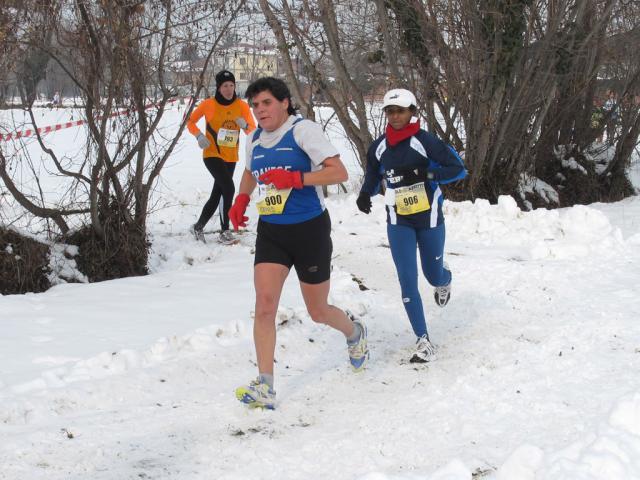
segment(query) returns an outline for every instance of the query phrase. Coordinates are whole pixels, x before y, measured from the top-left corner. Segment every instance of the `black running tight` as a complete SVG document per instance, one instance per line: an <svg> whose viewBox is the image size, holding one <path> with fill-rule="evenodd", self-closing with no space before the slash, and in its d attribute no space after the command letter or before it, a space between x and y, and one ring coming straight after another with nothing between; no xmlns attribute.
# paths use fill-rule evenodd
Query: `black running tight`
<svg viewBox="0 0 640 480"><path fill-rule="evenodd" d="M229 227L229 221L228 212L232 203L235 190L233 179L233 175L236 163L225 162L221 158L213 157L204 158L205 166L214 179L214 185L210 197L203 207L201 215L197 222L198 227L203 228L213 215L218 207L221 197L222 199L222 206L219 210L221 229L226 231Z"/></svg>

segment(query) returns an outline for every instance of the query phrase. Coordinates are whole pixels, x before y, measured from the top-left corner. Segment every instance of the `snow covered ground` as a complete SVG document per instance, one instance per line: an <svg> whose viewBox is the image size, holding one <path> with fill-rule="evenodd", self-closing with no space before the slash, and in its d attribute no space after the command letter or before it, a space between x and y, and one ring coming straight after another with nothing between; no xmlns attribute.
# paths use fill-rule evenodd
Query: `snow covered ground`
<svg viewBox="0 0 640 480"><path fill-rule="evenodd" d="M61 284L44 293L0 297L0 479L187 479L530 480L640 479L640 200L639 196L611 205L598 204L551 211L521 212L509 197L492 206L483 201L446 204L448 237L445 254L454 274L453 298L444 310L434 306L431 287L421 283L432 338L439 347L437 360L423 367L405 363L414 340L402 304L386 238L382 198L376 198L371 216L357 212L354 195L333 195L327 202L333 220L334 260L331 302L364 317L370 331L371 362L365 373L350 372L344 340L335 332L313 323L307 315L293 273L285 287L279 312L276 381L279 405L275 411L249 411L236 401L233 390L256 375L252 338L252 258L256 213L250 206L251 222L239 245L221 246L212 240L204 246L185 233L207 197L211 182L202 165L193 138L186 136L164 173L150 227L153 240L152 275L94 284ZM72 130L54 133L49 140L67 146ZM348 163L353 156L341 145ZM633 180L640 186L637 164Z"/></svg>

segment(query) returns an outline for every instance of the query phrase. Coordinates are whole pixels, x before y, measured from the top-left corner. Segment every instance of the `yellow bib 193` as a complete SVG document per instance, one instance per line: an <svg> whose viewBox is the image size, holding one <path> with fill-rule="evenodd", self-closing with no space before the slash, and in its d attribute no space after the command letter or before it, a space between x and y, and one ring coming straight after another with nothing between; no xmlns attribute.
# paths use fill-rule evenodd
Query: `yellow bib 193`
<svg viewBox="0 0 640 480"><path fill-rule="evenodd" d="M397 214L402 215L409 215L422 212L430 209L430 205L427 194L424 182L412 185L395 189L395 202Z"/></svg>
<svg viewBox="0 0 640 480"><path fill-rule="evenodd" d="M220 128L217 135L217 144L220 146L233 148L238 144L239 136L239 130L233 130L224 128Z"/></svg>
<svg viewBox="0 0 640 480"><path fill-rule="evenodd" d="M259 197L256 205L259 215L265 215L282 214L289 196L291 192L292 188L278 190L272 185L260 185L259 190Z"/></svg>

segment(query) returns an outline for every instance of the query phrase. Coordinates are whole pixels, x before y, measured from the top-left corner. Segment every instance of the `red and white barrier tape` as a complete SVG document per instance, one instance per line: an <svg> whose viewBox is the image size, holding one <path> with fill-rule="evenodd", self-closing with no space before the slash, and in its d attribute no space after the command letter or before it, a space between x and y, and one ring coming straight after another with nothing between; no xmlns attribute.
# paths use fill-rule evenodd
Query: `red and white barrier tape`
<svg viewBox="0 0 640 480"><path fill-rule="evenodd" d="M55 131L79 126L88 122L85 120L78 120L76 121L68 122L34 129L29 129L17 132L13 132L6 134L0 133L0 141L9 141L13 139L18 139L24 137L29 137L35 135L36 131L41 135ZM127 115L133 111L130 109L126 109L112 114L108 117L111 118L123 115ZM156 104L150 104L145 107L145 110L158 105ZM177 101L180 99L172 99L166 103L172 103ZM99 116L96 120L98 121L103 118ZM185 100L192 98L190 97L185 97Z"/></svg>
<svg viewBox="0 0 640 480"><path fill-rule="evenodd" d="M79 121L68 122L40 128L37 129L38 133L43 134L59 130L81 125L87 122L84 120L77 120ZM23 131L18 132L14 132L7 134L0 134L0 141L8 141L14 139L18 139L23 137L27 137L35 135L36 129L28 129Z"/></svg>

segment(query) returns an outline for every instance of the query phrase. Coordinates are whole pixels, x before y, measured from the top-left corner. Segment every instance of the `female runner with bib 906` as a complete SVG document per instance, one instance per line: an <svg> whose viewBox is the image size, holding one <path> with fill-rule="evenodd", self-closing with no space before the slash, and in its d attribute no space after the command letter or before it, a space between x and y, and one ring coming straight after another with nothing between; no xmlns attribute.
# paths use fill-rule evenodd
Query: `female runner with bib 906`
<svg viewBox="0 0 640 480"><path fill-rule="evenodd" d="M259 375L256 380L235 390L237 399L251 407L274 409L275 404L274 375L274 357L276 341L275 319L283 286L291 267L295 267L307 310L313 321L325 324L343 333L346 338L351 366L356 371L362 370L369 355L366 328L362 321L328 303L332 247L330 217L324 205L321 186L335 184L345 181L348 175L337 151L325 136L319 124L296 116L288 86L281 80L268 77L256 80L245 92L260 126L247 140L246 166L235 201L228 214L235 229L246 226L248 218L244 215L252 193L258 185L256 205L259 214L254 265L254 282L256 294L254 329L254 338Z"/></svg>
<svg viewBox="0 0 640 480"><path fill-rule="evenodd" d="M445 227L442 209L443 197L439 185L463 179L467 175L462 161L455 151L433 134L421 129L418 121L411 121L417 112L417 102L412 92L404 89L392 89L384 95L383 108L388 121L385 134L374 141L368 150L365 177L357 203L358 209L367 214L371 211L371 196L378 193L381 180L386 185L385 200L387 216L387 233L392 256L400 283L404 306L417 339L415 350L410 358L410 362L424 363L432 359L436 350L430 341L422 303L418 288L418 274L416 245L420 252L422 270L428 282L436 288L434 294L436 303L443 308L450 299L452 274L443 258L445 238Z"/></svg>

